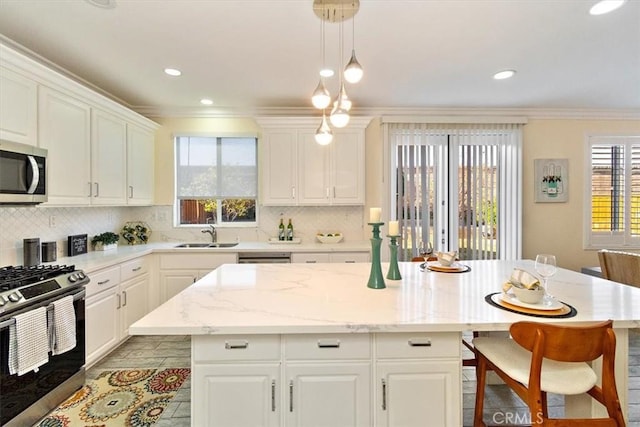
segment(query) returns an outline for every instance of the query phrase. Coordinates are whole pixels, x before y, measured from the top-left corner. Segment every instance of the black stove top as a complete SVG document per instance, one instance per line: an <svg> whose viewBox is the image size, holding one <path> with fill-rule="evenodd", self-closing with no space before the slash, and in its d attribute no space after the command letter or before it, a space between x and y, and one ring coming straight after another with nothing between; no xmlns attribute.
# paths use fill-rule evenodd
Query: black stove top
<svg viewBox="0 0 640 427"><path fill-rule="evenodd" d="M89 282L89 278L80 270L76 270L74 265L40 265L36 266L8 266L0 268L0 314L6 314L55 296L84 285Z"/></svg>
<svg viewBox="0 0 640 427"><path fill-rule="evenodd" d="M75 271L75 265L39 265L37 266L8 266L0 268L0 290L2 291L14 289L26 285L35 283L67 273Z"/></svg>

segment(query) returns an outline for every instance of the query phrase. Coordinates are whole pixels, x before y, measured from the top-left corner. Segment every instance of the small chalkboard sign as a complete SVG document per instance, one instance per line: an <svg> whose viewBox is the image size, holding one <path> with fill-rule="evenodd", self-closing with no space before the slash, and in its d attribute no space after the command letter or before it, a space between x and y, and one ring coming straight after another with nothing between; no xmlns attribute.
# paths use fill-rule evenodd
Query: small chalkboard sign
<svg viewBox="0 0 640 427"><path fill-rule="evenodd" d="M67 251L68 256L73 256L87 253L87 234L68 236L68 240Z"/></svg>

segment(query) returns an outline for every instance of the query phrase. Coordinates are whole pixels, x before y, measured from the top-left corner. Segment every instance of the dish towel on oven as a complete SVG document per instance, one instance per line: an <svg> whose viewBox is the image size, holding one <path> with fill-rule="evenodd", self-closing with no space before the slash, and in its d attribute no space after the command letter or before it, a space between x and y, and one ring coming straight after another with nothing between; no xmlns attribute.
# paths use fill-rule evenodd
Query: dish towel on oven
<svg viewBox="0 0 640 427"><path fill-rule="evenodd" d="M53 309L48 312L49 338L49 348L54 356L72 350L76 345L76 323L75 312L73 304L73 296L67 296L52 303Z"/></svg>
<svg viewBox="0 0 640 427"><path fill-rule="evenodd" d="M47 316L45 307L40 307L14 316L15 323L9 326L9 371L11 375L15 374L22 375L33 370L37 371L40 366L48 362L48 351Z"/></svg>

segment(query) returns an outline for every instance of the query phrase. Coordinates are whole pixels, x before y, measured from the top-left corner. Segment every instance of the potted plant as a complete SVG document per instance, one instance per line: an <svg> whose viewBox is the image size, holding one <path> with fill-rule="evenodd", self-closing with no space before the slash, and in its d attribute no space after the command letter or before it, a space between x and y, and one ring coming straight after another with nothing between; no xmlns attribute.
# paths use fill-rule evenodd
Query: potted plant
<svg viewBox="0 0 640 427"><path fill-rule="evenodd" d="M96 235L92 238L91 242L95 250L108 250L117 248L117 243L119 239L119 235L117 233L109 232L104 232Z"/></svg>

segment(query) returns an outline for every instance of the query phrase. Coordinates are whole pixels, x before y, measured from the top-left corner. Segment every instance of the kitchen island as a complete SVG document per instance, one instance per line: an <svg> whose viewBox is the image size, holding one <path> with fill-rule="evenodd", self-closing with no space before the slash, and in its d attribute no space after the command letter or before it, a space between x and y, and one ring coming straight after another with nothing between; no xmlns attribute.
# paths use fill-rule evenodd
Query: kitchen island
<svg viewBox="0 0 640 427"><path fill-rule="evenodd" d="M484 296L499 291L515 266L533 272L533 261L518 261L468 261L471 271L464 273L439 273L421 269L418 263L400 263L401 281L387 281L387 288L376 290L366 287L371 264L317 264L223 265L165 303L130 327L130 334L172 334L192 336L192 425L338 425L379 426L414 425L459 426L462 420L461 383L461 335L463 331L506 331L512 323L523 320L548 321L577 324L613 319L617 336L616 373L621 400L625 409L627 400L628 329L640 326L640 290L560 268L550 282L552 294L578 310L575 317L556 319L542 319L509 312L487 304ZM570 414L585 412L597 413L600 409L581 396L566 400L566 411Z"/></svg>

